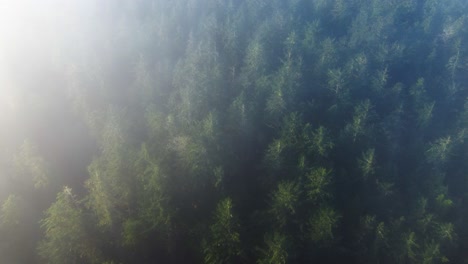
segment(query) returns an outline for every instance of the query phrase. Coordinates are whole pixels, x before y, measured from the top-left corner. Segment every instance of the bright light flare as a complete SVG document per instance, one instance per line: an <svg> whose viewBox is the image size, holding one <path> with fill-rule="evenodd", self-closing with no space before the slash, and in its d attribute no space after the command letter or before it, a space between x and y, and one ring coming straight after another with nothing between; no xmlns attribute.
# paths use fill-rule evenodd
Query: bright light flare
<svg viewBox="0 0 468 264"><path fill-rule="evenodd" d="M70 43L75 42L73 37L82 29L82 25L90 23L90 14L96 4L89 0L0 0L0 122L5 120L6 115L10 120L21 102L19 95L34 89L40 89L40 83L35 84L44 70L55 65L56 58L72 52L73 48Z"/></svg>

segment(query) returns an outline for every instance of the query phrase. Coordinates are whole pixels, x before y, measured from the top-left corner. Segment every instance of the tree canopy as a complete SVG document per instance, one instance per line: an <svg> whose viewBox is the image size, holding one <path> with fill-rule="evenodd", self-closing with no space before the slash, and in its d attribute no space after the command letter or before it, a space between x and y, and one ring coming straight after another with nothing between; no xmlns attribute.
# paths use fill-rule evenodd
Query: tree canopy
<svg viewBox="0 0 468 264"><path fill-rule="evenodd" d="M71 1L67 4L44 4L34 12L19 4L16 8L24 22L5 16L20 26L0 32L19 45L0 44L0 90L0 262L11 263L347 263L468 263L468 211L468 2L461 0L345 0L174 0L141 0L133 1ZM41 34L22 25L36 21Z"/></svg>

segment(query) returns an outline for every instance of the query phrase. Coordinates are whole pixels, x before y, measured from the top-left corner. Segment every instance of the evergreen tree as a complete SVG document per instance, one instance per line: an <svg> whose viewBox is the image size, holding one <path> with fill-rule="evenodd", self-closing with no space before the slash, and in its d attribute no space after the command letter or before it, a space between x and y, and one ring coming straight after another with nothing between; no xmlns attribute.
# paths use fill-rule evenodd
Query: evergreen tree
<svg viewBox="0 0 468 264"><path fill-rule="evenodd" d="M95 247L93 239L85 228L86 225L83 210L69 187L64 187L62 191L57 194L57 199L46 212L46 216L42 221L42 227L45 233L44 240L39 244L38 249L40 255L49 263L101 263L99 250Z"/></svg>
<svg viewBox="0 0 468 264"><path fill-rule="evenodd" d="M219 202L214 213L213 222L210 226L210 235L204 246L204 259L205 263L235 263L238 261L242 251L241 248L241 243L239 231L239 225L234 215L232 201L230 198L225 198Z"/></svg>

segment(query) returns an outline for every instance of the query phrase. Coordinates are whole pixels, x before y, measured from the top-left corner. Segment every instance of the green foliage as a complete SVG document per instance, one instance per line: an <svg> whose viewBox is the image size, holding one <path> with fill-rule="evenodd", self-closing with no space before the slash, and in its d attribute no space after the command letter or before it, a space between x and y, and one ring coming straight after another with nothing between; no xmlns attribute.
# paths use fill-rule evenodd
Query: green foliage
<svg viewBox="0 0 468 264"><path fill-rule="evenodd" d="M432 164L437 165L441 165L445 163L448 159L451 153L452 143L451 135L446 137L443 137L436 140L432 143L430 145L426 152L426 157L428 161Z"/></svg>
<svg viewBox="0 0 468 264"><path fill-rule="evenodd" d="M85 228L83 211L69 187L65 187L57 196L56 200L46 212L45 218L41 221L41 225L44 231L45 236L43 241L39 244L38 249L40 255L49 263L99 263L99 253L92 243Z"/></svg>
<svg viewBox="0 0 468 264"><path fill-rule="evenodd" d="M89 192L87 199L87 205L97 215L100 227L111 227L117 219L121 217L122 211L129 208L132 194L131 187L131 178L127 177L128 170L133 159L129 154L131 153L126 142L126 128L124 114L111 108L107 112L107 120L102 126L101 133L99 139L101 150L101 155L94 158L92 162L88 167L88 172L90 177L85 184Z"/></svg>
<svg viewBox="0 0 468 264"><path fill-rule="evenodd" d="M49 183L49 173L46 164L44 160L39 154L36 146L26 139L21 146L19 151L14 157L14 163L17 177L21 177L25 180L31 180L35 188L42 188L46 187Z"/></svg>
<svg viewBox="0 0 468 264"><path fill-rule="evenodd" d="M449 262L448 258L442 255L440 251L440 246L437 242L431 241L425 245L423 251L422 250L421 262L419 262L424 264L443 263L447 263Z"/></svg>
<svg viewBox="0 0 468 264"><path fill-rule="evenodd" d="M139 159L136 164L141 170L137 176L138 181L137 183L138 211L139 221L132 220L128 223L130 226L136 226L136 222L141 221L145 223L148 232L157 228L161 231L163 229L167 229L170 221L170 213L167 209L168 198L164 191L164 176L159 167L150 157L145 144L143 144L139 155Z"/></svg>
<svg viewBox="0 0 468 264"><path fill-rule="evenodd" d="M441 223L438 228L440 238L444 241L446 241L450 242L454 241L455 237L454 225L451 223Z"/></svg>
<svg viewBox="0 0 468 264"><path fill-rule="evenodd" d="M332 181L331 176L331 170L328 170L322 167L314 168L307 175L307 182L306 186L308 198L315 203L327 201L332 195L331 194L329 188Z"/></svg>
<svg viewBox="0 0 468 264"><path fill-rule="evenodd" d="M425 82L424 78L419 78L416 83L410 89L410 94L414 97L416 101L420 101L422 100L424 96L426 96Z"/></svg>
<svg viewBox="0 0 468 264"><path fill-rule="evenodd" d="M276 224L277 224L281 227L287 223L288 219L291 215L295 214L297 205L298 204L300 192L298 184L294 182L280 182L277 188L271 196L270 212Z"/></svg>
<svg viewBox="0 0 468 264"><path fill-rule="evenodd" d="M377 225L376 230L376 243L383 244L387 244L388 234L388 228L386 227L384 222L381 222Z"/></svg>
<svg viewBox="0 0 468 264"><path fill-rule="evenodd" d="M295 146L302 143L301 136L302 120L301 122L300 116L296 113L292 113L284 118L281 128L280 136L282 141L287 146L292 147L290 146Z"/></svg>
<svg viewBox="0 0 468 264"><path fill-rule="evenodd" d="M312 52L316 52L314 49L317 45L318 36L317 36L319 29L319 22L316 20L311 23L309 22L306 26L303 39L302 42L303 49L306 54L311 54Z"/></svg>
<svg viewBox="0 0 468 264"><path fill-rule="evenodd" d="M172 109L178 114L177 119L184 125L188 125L194 121L200 119L209 113L209 106L216 104L213 98L219 98L219 86L221 79L221 67L218 60L219 54L216 52L215 43L208 35L203 34L204 38L200 39L191 33L187 44L186 55L177 65L174 70L174 77L172 83L176 89L176 96L171 104Z"/></svg>
<svg viewBox="0 0 468 264"><path fill-rule="evenodd" d="M24 216L22 214L22 203L24 202L21 198L13 194L8 196L6 200L3 203L1 208L0 219L0 228L10 228L18 226L20 222Z"/></svg>
<svg viewBox="0 0 468 264"><path fill-rule="evenodd" d="M160 140L161 141L167 137L168 130L172 130L173 129L166 127L169 126L165 123L170 123L170 117L165 117L162 112L157 111L157 110L156 106L152 105L147 108L147 109L145 113L146 121L150 135L156 139Z"/></svg>
<svg viewBox="0 0 468 264"><path fill-rule="evenodd" d="M218 166L219 167L214 168L213 172L215 180L214 184L215 188L221 188L223 181L224 175L224 171L222 167Z"/></svg>
<svg viewBox="0 0 468 264"><path fill-rule="evenodd" d="M258 78L259 75L263 74L264 69L266 62L263 45L259 39L253 39L248 45L245 53L244 64L244 71L246 75L252 78ZM248 85L247 83L243 85Z"/></svg>
<svg viewBox="0 0 468 264"><path fill-rule="evenodd" d="M204 246L204 259L205 263L235 263L237 258L241 253L241 244L239 230L239 225L233 213L232 207L233 207L231 198L225 198L218 203L213 218L213 222L210 226L209 238L208 239Z"/></svg>
<svg viewBox="0 0 468 264"><path fill-rule="evenodd" d="M336 62L337 58L337 45L335 40L329 37L328 37L321 41L320 46L320 50L319 65L323 66L325 67L329 65L332 65Z"/></svg>
<svg viewBox="0 0 468 264"><path fill-rule="evenodd" d="M89 171L90 175L90 179L86 183L86 185L89 190L89 202L88 206L93 209L99 220L99 226L110 226L112 223L112 214L111 216L112 208L112 203L110 195L108 190L109 186L103 181L102 176L99 171L95 168L96 164L95 166L90 166Z"/></svg>
<svg viewBox="0 0 468 264"><path fill-rule="evenodd" d="M351 78L355 79L353 78L359 79L364 77L367 73L368 63L369 63L368 58L365 53L360 53L355 55L347 62L345 70L347 75L348 74Z"/></svg>
<svg viewBox="0 0 468 264"><path fill-rule="evenodd" d="M331 92L336 96L338 96L343 93L345 93L344 89L346 84L341 69L332 69L328 71L328 87Z"/></svg>
<svg viewBox="0 0 468 264"><path fill-rule="evenodd" d="M4 263L38 263L34 256L21 258L42 237L38 249L44 263L342 263L436 263L463 263L467 232L466 189L468 119L467 78L468 5L462 0L365 0L289 0L175 0L109 1L75 9L76 17L61 11L55 25L71 25L74 30L64 33L62 27L49 28L40 21L38 27L62 40L49 45L47 35L34 45L13 45L18 51L1 50L1 85L15 88L0 88L0 201L0 255ZM79 198L65 187L52 202L60 182L65 182L79 192ZM35 226L47 207L42 223L42 236ZM16 146L24 138L34 138L38 148L29 141ZM75 113L81 122L71 118Z"/></svg>
<svg viewBox="0 0 468 264"><path fill-rule="evenodd" d="M265 249L260 250L261 255L257 262L259 264L283 264L287 263L288 255L286 248L286 236L277 232L272 233L274 234L267 234L265 237L265 245L266 243Z"/></svg>
<svg viewBox="0 0 468 264"><path fill-rule="evenodd" d="M332 14L334 19L340 19L344 17L346 8L347 8L346 1L341 0L338 0L334 1L333 7L331 11Z"/></svg>
<svg viewBox="0 0 468 264"><path fill-rule="evenodd" d="M216 116L213 112L209 112L208 114L202 122L201 133L202 137L203 137L208 140L213 141L216 139L216 131L218 123Z"/></svg>
<svg viewBox="0 0 468 264"><path fill-rule="evenodd" d="M334 231L338 224L341 216L334 209L327 207L321 207L318 211L314 213L314 214L309 221L310 238L315 244L323 246L328 245L333 242L334 236Z"/></svg>
<svg viewBox="0 0 468 264"><path fill-rule="evenodd" d="M363 153L360 159L358 160L359 166L362 172L364 179L366 179L370 176L372 176L375 172L376 163L375 158L375 149L372 148Z"/></svg>
<svg viewBox="0 0 468 264"><path fill-rule="evenodd" d="M319 155L323 157L327 157L330 151L333 149L334 145L328 131L325 127L321 126L320 126L312 132L312 145L314 149Z"/></svg>
<svg viewBox="0 0 468 264"><path fill-rule="evenodd" d="M413 231L408 233L404 234L402 238L402 251L403 249L402 254L403 259L401 259L401 261L405 261L404 259L410 260L412 261L416 260L416 251L419 247L419 246L416 239L416 235Z"/></svg>
<svg viewBox="0 0 468 264"><path fill-rule="evenodd" d="M203 166L207 161L207 150L204 145L200 142L188 136L178 136L173 138L169 145L169 149L175 152L181 164L179 165L183 166L194 174L198 174L205 167Z"/></svg>
<svg viewBox="0 0 468 264"><path fill-rule="evenodd" d="M241 94L234 99L231 105L229 110L231 119L230 121L233 123L236 128L243 128L247 125L247 121L248 107L246 104L245 94L242 92Z"/></svg>
<svg viewBox="0 0 468 264"><path fill-rule="evenodd" d="M293 57L292 52L287 52L286 57L282 62L282 64L274 76L272 80L272 87L269 96L266 101L266 111L268 115L274 118L279 116L289 109L293 109L291 104L295 94L301 78L301 61Z"/></svg>
<svg viewBox="0 0 468 264"><path fill-rule="evenodd" d="M268 98L266 104L266 111L271 115L278 115L282 113L286 110L286 104L284 96L284 92L282 90L280 86L276 86L269 97Z"/></svg>
<svg viewBox="0 0 468 264"><path fill-rule="evenodd" d="M277 170L281 165L282 161L282 157L281 155L284 148L284 145L280 139L277 139L270 143L267 149L265 156L265 162L270 169Z"/></svg>
<svg viewBox="0 0 468 264"><path fill-rule="evenodd" d="M390 182L383 181L379 181L378 184L378 189L380 193L384 196L389 196L393 194L394 194L395 184Z"/></svg>
<svg viewBox="0 0 468 264"><path fill-rule="evenodd" d="M436 203L437 207L438 207L443 210L446 209L448 209L453 206L453 202L452 200L447 198L444 194L441 194L436 197Z"/></svg>
<svg viewBox="0 0 468 264"><path fill-rule="evenodd" d="M424 104L421 108L417 110L418 112L418 124L423 127L427 126L431 119L433 115L434 105L435 107L435 102L431 102L433 103L428 103Z"/></svg>
<svg viewBox="0 0 468 264"><path fill-rule="evenodd" d="M133 219L127 219L123 224L123 232L122 237L123 235L123 244L128 246L131 245L136 245L141 238L143 232L142 231L142 225L141 221Z"/></svg>
<svg viewBox="0 0 468 264"><path fill-rule="evenodd" d="M377 71L371 81L372 89L377 92L382 92L386 85L388 80L388 68L386 67L382 70Z"/></svg>
<svg viewBox="0 0 468 264"><path fill-rule="evenodd" d="M359 137L367 135L370 128L368 124L370 120L371 116L371 112L372 106L369 100L365 100L357 105L354 109L354 115L352 119L352 122L345 126L345 130L351 137L354 143Z"/></svg>

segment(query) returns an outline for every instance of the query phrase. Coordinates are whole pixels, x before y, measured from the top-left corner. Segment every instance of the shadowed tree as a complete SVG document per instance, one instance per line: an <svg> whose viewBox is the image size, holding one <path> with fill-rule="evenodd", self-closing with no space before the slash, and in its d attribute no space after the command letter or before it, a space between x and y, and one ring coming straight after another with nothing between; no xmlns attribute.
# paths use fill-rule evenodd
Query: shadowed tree
<svg viewBox="0 0 468 264"><path fill-rule="evenodd" d="M323 207L316 211L312 216L309 221L309 226L310 238L316 245L323 246L328 246L333 242L335 229L338 225L339 220L341 217L334 209L327 207Z"/></svg>
<svg viewBox="0 0 468 264"><path fill-rule="evenodd" d="M210 226L209 230L209 235L203 246L204 250L204 259L205 263L238 263L242 251L239 230L239 224L236 218L233 214L232 208L233 206L230 198L225 198L219 202L214 213L213 222Z"/></svg>
<svg viewBox="0 0 468 264"><path fill-rule="evenodd" d="M354 115L351 122L347 126L346 124L345 130L352 139L355 143L357 139L368 134L370 129L370 124L371 112L372 106L370 100L367 99L357 105L354 109Z"/></svg>
<svg viewBox="0 0 468 264"><path fill-rule="evenodd" d="M282 227L286 225L290 217L296 213L296 208L298 204L299 200L300 190L298 184L291 182L280 182L275 190L271 196L270 213L276 225Z"/></svg>
<svg viewBox="0 0 468 264"><path fill-rule="evenodd" d="M331 174L331 170L328 170L322 167L314 168L307 175L307 182L306 187L308 198L314 203L320 203L326 201L333 196L330 192L329 188L332 181Z"/></svg>
<svg viewBox="0 0 468 264"><path fill-rule="evenodd" d="M260 257L257 261L257 264L283 264L287 263L288 255L286 248L286 236L277 232L273 232L275 233L270 233L265 236L265 244L266 244L264 249L259 249L260 253Z"/></svg>
<svg viewBox="0 0 468 264"><path fill-rule="evenodd" d="M333 149L334 145L332 140L329 134L329 132L325 127L321 126L320 126L312 132L312 136L311 141L313 148L319 155L323 157L327 157L329 152Z"/></svg>
<svg viewBox="0 0 468 264"><path fill-rule="evenodd" d="M370 176L372 176L375 172L376 167L375 154L375 150L372 148L363 153L360 159L358 160L359 166L362 172L363 178L366 179Z"/></svg>
<svg viewBox="0 0 468 264"><path fill-rule="evenodd" d="M437 166L443 165L449 158L451 153L452 143L451 135L446 137L440 138L436 140L432 143L430 145L426 152L427 161Z"/></svg>

